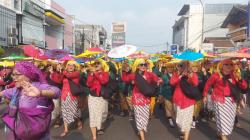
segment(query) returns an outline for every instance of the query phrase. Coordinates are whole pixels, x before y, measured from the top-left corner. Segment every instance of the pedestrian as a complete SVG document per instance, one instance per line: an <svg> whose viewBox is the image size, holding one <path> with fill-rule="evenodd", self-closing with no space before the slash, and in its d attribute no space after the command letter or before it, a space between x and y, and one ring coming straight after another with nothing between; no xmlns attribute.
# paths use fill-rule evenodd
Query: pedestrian
<svg viewBox="0 0 250 140"><path fill-rule="evenodd" d="M79 65L77 62L73 61L68 61L67 63L64 71L61 78L60 79L58 74L59 81L62 80L62 89L61 104L62 114L64 125L64 129L63 133L60 134L61 137L68 135L69 131L69 125L74 122L76 121L77 123L77 127L79 130L82 129L83 125L80 118L81 116L81 112L79 108L78 107L78 96L74 96L71 91L71 86L70 88L69 80L72 80L75 84L79 84L80 73L79 70Z"/></svg>
<svg viewBox="0 0 250 140"><path fill-rule="evenodd" d="M134 112L133 111L132 96L132 91L133 87L132 83L125 82L121 80L119 84L120 88L119 86L119 90L120 90L122 94L125 99L126 106L128 110L129 118L130 122L131 121L135 118L133 118L134 116L133 117ZM131 72L131 67L127 61L126 61L122 64L121 75L122 78L122 70L126 70L125 71Z"/></svg>
<svg viewBox="0 0 250 140"><path fill-rule="evenodd" d="M0 92L0 97L3 96L10 100L9 106L8 113L2 117L3 122L7 125L10 130L8 135L7 140L49 140L50 138L49 132L50 126L51 113L53 110L53 104L52 99L57 99L60 95L60 90L56 87L48 85L40 70L31 63L23 61L25 62L17 62L12 73L12 77L15 82L15 87Z"/></svg>
<svg viewBox="0 0 250 140"><path fill-rule="evenodd" d="M192 128L195 128L196 126L197 121L198 123L198 118L200 114L200 112L203 106L202 99L202 97L200 100L196 101L195 105L194 106L194 110L193 119ZM200 84L200 80L201 82L199 75L198 76L199 68L199 63L197 62L192 62L191 65L191 72L197 74L199 80L199 84ZM202 91L199 93L202 94Z"/></svg>
<svg viewBox="0 0 250 140"><path fill-rule="evenodd" d="M197 86L198 86L198 78L197 74L192 72L190 69L190 65L189 61L183 61L177 65L177 67L178 71L174 73L170 80L170 84L175 87L173 98L173 102L176 108L176 122L180 130L181 134L180 138L186 140L188 140L189 139L190 131L193 119L193 115L195 100L190 98L185 94L185 90L187 90L188 89L183 89L180 84L183 81L181 80L187 79L188 84L194 87Z"/></svg>
<svg viewBox="0 0 250 140"><path fill-rule="evenodd" d="M53 68L53 65L50 66L48 71L49 73L46 79L47 79L48 84L58 87L61 91L62 89L62 85L61 80L62 82L63 69L63 65L60 63L56 64ZM61 123L61 99L59 98L57 99L53 99L54 105L54 109L52 113L52 120L54 127L55 128L56 128L60 127Z"/></svg>
<svg viewBox="0 0 250 140"><path fill-rule="evenodd" d="M173 102L172 101L174 89L174 87L170 85L170 80L173 74L174 70L174 64L167 64L165 68L165 66L161 68L162 74L163 83L160 88L160 94L159 99L161 103L162 101L165 107L165 114L169 122L170 127L175 127L174 120L175 115L174 110Z"/></svg>
<svg viewBox="0 0 250 140"><path fill-rule="evenodd" d="M141 91L144 89L139 89L138 86L139 83L137 82L142 82L136 78L138 74L143 77L146 82L153 86L152 83L157 83L158 85L163 82L162 81L162 80L153 73L148 71L148 64L146 60L141 58L140 59L136 59L133 65L132 72L133 73L129 73L128 69L123 69L122 80L126 82L130 82L134 85L133 90L132 100L135 116L135 120L137 129L139 133L138 133L140 137L141 140L145 140L145 132L147 132L147 128L149 120L150 114L150 97L146 97ZM145 87L143 88L147 88L149 87Z"/></svg>
<svg viewBox="0 0 250 140"><path fill-rule="evenodd" d="M87 85L90 89L90 93L88 99L89 116L90 126L92 134L92 139L95 140L97 139L97 134L103 134L104 132L103 127L103 123L106 121L108 113L108 101L101 96L101 90L102 86L108 83L109 79L109 68L107 64L104 60L99 59L95 61L90 69L90 73L89 73L87 81Z"/></svg>
<svg viewBox="0 0 250 140"><path fill-rule="evenodd" d="M228 140L228 134L229 136L232 132L234 126L234 122L235 120L237 103L240 96L239 88L240 89L245 89L247 88L247 84L245 80L241 79L241 77L237 77L233 74L234 70L234 63L230 60L222 60L218 65L217 72L212 75L208 80L205 86L203 96L204 96L203 100L204 104L207 100L207 97L206 97L210 87L211 88L213 89L212 95L213 104L214 102L215 114L216 124L219 137L223 140Z"/></svg>

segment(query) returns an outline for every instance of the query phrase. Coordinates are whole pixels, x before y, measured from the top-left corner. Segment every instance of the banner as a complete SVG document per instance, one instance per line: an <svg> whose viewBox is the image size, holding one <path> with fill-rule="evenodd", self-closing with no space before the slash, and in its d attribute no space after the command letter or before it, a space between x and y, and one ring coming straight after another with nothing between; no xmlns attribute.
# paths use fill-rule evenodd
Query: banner
<svg viewBox="0 0 250 140"><path fill-rule="evenodd" d="M120 46L126 44L126 23L124 22L116 22L112 23L112 47L115 47Z"/></svg>
<svg viewBox="0 0 250 140"><path fill-rule="evenodd" d="M115 47L123 45L126 43L125 40L125 32L121 32L123 33L112 33L112 47Z"/></svg>

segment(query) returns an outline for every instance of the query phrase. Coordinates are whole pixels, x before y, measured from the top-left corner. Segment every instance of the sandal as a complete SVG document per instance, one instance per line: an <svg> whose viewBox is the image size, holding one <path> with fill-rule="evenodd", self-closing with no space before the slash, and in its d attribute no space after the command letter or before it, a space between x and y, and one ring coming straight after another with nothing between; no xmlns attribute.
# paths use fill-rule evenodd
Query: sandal
<svg viewBox="0 0 250 140"><path fill-rule="evenodd" d="M60 137L65 137L70 133L68 132L64 132L60 134Z"/></svg>
<svg viewBox="0 0 250 140"><path fill-rule="evenodd" d="M54 127L55 128L59 128L61 126L59 124L55 124Z"/></svg>
<svg viewBox="0 0 250 140"><path fill-rule="evenodd" d="M101 129L97 131L97 134L100 135L104 135L104 131L105 130Z"/></svg>

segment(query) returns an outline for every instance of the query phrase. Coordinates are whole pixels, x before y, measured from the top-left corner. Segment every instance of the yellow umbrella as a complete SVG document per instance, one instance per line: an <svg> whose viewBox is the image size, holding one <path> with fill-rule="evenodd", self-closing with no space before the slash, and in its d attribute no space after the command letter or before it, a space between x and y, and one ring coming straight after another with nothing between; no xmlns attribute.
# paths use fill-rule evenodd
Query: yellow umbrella
<svg viewBox="0 0 250 140"><path fill-rule="evenodd" d="M216 56L208 54L209 53L204 52L203 55L207 58L216 58Z"/></svg>
<svg viewBox="0 0 250 140"><path fill-rule="evenodd" d="M13 67L14 66L14 62L12 61L2 61L1 63L0 61L0 66L7 67Z"/></svg>
<svg viewBox="0 0 250 140"><path fill-rule="evenodd" d="M89 57L93 55L97 55L101 53L102 52L94 52L87 50L85 52L79 55L75 56L75 58Z"/></svg>
<svg viewBox="0 0 250 140"><path fill-rule="evenodd" d="M167 62L167 64L172 64L179 63L183 60L177 59L172 59L171 61Z"/></svg>
<svg viewBox="0 0 250 140"><path fill-rule="evenodd" d="M167 59L171 59L173 57L171 55L165 54L152 54L151 57L157 57Z"/></svg>

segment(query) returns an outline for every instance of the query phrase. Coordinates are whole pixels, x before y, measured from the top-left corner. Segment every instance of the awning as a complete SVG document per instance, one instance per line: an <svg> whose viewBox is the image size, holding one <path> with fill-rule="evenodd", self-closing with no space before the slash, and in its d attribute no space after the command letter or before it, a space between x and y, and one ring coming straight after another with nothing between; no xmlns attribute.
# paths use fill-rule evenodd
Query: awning
<svg viewBox="0 0 250 140"><path fill-rule="evenodd" d="M65 20L64 19L49 11L47 12L45 12L45 16L46 16L50 17L63 24L65 24Z"/></svg>

